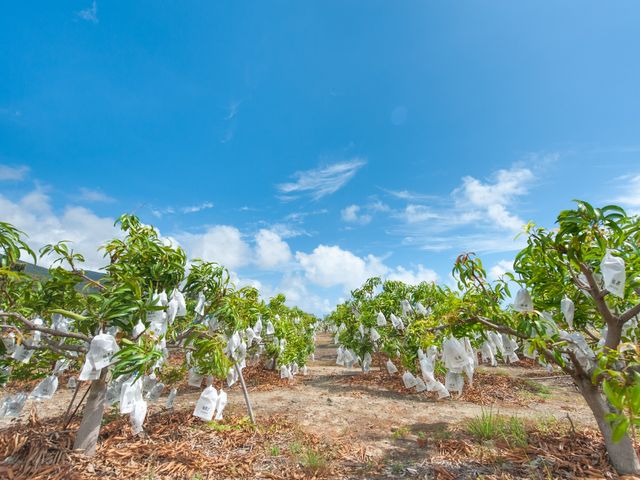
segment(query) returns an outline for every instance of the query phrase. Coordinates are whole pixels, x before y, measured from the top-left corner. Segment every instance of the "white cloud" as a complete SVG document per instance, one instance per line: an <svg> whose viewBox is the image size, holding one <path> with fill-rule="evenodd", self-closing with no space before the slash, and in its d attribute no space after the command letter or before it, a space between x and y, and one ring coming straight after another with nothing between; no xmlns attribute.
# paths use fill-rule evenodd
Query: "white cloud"
<svg viewBox="0 0 640 480"><path fill-rule="evenodd" d="M428 207L423 205L410 204L406 206L402 215L408 223L418 223L428 221L426 220L438 219L440 216L432 211L432 209Z"/></svg>
<svg viewBox="0 0 640 480"><path fill-rule="evenodd" d="M291 306L296 306L307 312L314 313L320 315L329 314L333 309L335 304L328 299L320 296L310 291L303 277L297 274L285 274L278 288L278 292L282 292L287 299L286 303Z"/></svg>
<svg viewBox="0 0 640 480"><path fill-rule="evenodd" d="M483 210L487 215L489 220L494 222L496 226L508 230L516 231L521 229L525 222L517 216L509 212L508 208L515 198L528 193L528 187L535 177L532 171L526 168L515 167L508 170L502 169L495 174L493 180L485 183L473 177L468 176L463 178L462 185L452 193L459 207L463 209L467 208Z"/></svg>
<svg viewBox="0 0 640 480"><path fill-rule="evenodd" d="M424 201L435 200L439 197L433 195L429 195L413 192L406 190L394 190L382 189L387 193L392 196L398 199L410 201Z"/></svg>
<svg viewBox="0 0 640 480"><path fill-rule="evenodd" d="M621 189L621 194L613 200L614 202L626 208L630 208L629 213L632 214L640 214L640 211L636 210L640 207L640 174L628 175L618 178L620 184L624 185Z"/></svg>
<svg viewBox="0 0 640 480"><path fill-rule="evenodd" d="M341 217L343 221L350 223L355 223L365 225L371 222L372 216L368 214L360 213L361 207L357 205L351 205L341 210Z"/></svg>
<svg viewBox="0 0 640 480"><path fill-rule="evenodd" d="M432 202L417 202L412 200L401 210L394 210L392 216L402 220L402 223L389 229L391 233L402 236L404 245L414 246L425 250L438 252L448 250L484 252L500 252L517 250L523 246L522 239L513 239L526 223L516 212L519 197L526 195L536 176L531 169L515 166L509 169L498 170L487 181L468 176L463 177L459 186L453 190L449 196L438 198ZM414 195L399 193L398 198L414 199Z"/></svg>
<svg viewBox="0 0 640 480"><path fill-rule="evenodd" d="M197 205L189 206L181 208L182 213L188 214L189 213L194 213L199 212L203 210L210 209L214 207L213 203L209 202L204 202L204 203Z"/></svg>
<svg viewBox="0 0 640 480"><path fill-rule="evenodd" d="M18 181L23 180L29 171L29 167L23 165L21 166L14 166L14 167L4 164L0 164L0 181Z"/></svg>
<svg viewBox="0 0 640 480"><path fill-rule="evenodd" d="M199 258L208 261L216 262L230 269L234 269L249 264L251 260L251 250L248 244L243 240L241 232L237 228L226 225L217 225L208 228L206 232L202 234L181 233L176 236L192 258Z"/></svg>
<svg viewBox="0 0 640 480"><path fill-rule="evenodd" d="M319 245L310 253L296 252L296 258L307 279L313 283L325 288L339 286L346 290L350 290L358 287L369 278L377 276L392 280L398 280L412 284L417 284L424 281L431 282L435 281L439 278L436 272L421 265L417 265L416 269L412 270L401 266L391 268L384 264L381 258L370 254L364 257L360 257L347 250L334 246Z"/></svg>
<svg viewBox="0 0 640 480"><path fill-rule="evenodd" d="M85 268L95 270L105 266L107 262L103 257L103 253L98 251L99 247L109 240L120 235L120 231L114 225L114 219L107 217L101 217L83 207L68 207L60 214L53 211L50 199L42 190L34 190L16 201L12 201L0 194L0 219L14 225L29 236L27 240L31 247L36 250L46 244L67 240L71 242L71 247L77 252L82 254L86 259ZM38 262L48 267L49 258Z"/></svg>
<svg viewBox="0 0 640 480"><path fill-rule="evenodd" d="M416 271L409 270L401 266L397 266L395 270L390 271L386 276L389 280L394 280L401 281L408 284L415 285L424 282L436 282L438 279L438 275L434 270L427 268L420 264L419 264Z"/></svg>
<svg viewBox="0 0 640 480"><path fill-rule="evenodd" d="M308 280L320 286L327 287L341 285L348 289L357 288L367 279L373 276L383 275L387 270L380 258L370 255L363 258L357 256L351 252L343 249L338 246L329 246L320 244L310 253L297 252L296 257Z"/></svg>
<svg viewBox="0 0 640 480"><path fill-rule="evenodd" d="M345 161L332 164L305 171L296 172L293 176L296 180L295 182L285 183L275 186L281 193L286 194L281 198L287 200L297 198L295 194L308 195L313 199L318 200L327 195L334 193L344 186L354 177L358 170L366 164L366 161L358 157Z"/></svg>
<svg viewBox="0 0 640 480"><path fill-rule="evenodd" d="M90 8L88 8L80 11L76 14L82 19L94 23L98 23L97 10L97 4L95 0L94 0Z"/></svg>
<svg viewBox="0 0 640 480"><path fill-rule="evenodd" d="M508 272L513 272L513 260L500 260L498 263L491 267L488 273L489 280L496 280L503 275Z"/></svg>
<svg viewBox="0 0 640 480"><path fill-rule="evenodd" d="M110 203L115 201L115 199L104 193L98 190L81 187L78 199L90 202L97 202Z"/></svg>
<svg viewBox="0 0 640 480"><path fill-rule="evenodd" d="M256 256L255 261L260 268L267 269L273 268L285 264L291 260L292 255L288 244L274 231L265 229L261 229L256 236Z"/></svg>

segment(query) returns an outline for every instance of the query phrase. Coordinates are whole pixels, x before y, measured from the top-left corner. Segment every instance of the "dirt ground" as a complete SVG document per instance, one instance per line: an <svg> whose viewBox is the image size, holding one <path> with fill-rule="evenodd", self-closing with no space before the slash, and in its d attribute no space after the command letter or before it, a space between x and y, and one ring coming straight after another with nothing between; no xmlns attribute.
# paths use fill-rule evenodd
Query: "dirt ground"
<svg viewBox="0 0 640 480"><path fill-rule="evenodd" d="M420 432L442 432L454 427L464 420L478 416L489 408L504 415L516 415L522 418L545 419L553 417L562 422L571 422L577 426L593 426L592 417L586 405L568 378L553 374L546 374L543 370L513 366L481 367L477 371L522 378L539 387L539 392L521 391L518 404L497 402L490 407L454 398L437 401L427 394L410 394L398 389L390 389L374 380L382 375L375 367L370 374L373 381L362 381L360 369L349 369L335 365L336 351L328 334L320 334L314 361L310 363L308 375L304 377L299 375L291 382L276 380L276 388L251 387L251 399L258 422L275 414L283 414L306 430L327 439L340 439L361 447L368 457L376 461L383 459L389 461L419 459L420 453L414 447ZM40 419L63 414L73 393L62 384L52 401L38 403L28 400L21 421L35 408ZM228 391L229 401L226 414L241 415L246 410L240 388L235 386ZM201 392L198 388L181 388L175 404L177 408L192 408ZM166 396L150 407L150 412L162 411ZM0 428L9 422L5 419L0 421ZM251 386L253 381L249 377L246 382Z"/></svg>

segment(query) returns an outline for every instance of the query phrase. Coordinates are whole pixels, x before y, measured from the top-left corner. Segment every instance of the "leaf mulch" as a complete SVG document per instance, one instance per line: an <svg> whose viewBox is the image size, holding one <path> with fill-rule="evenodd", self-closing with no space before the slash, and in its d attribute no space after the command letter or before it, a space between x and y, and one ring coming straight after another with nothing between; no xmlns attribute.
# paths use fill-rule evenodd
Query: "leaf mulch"
<svg viewBox="0 0 640 480"><path fill-rule="evenodd" d="M541 386L533 381L503 374L487 373L480 371L476 371L473 378L473 384L469 385L466 379L462 395L458 397L454 395L456 399L480 405L491 405L496 403L525 406L535 403L541 403L545 401L544 397L539 395ZM404 387L400 373L391 375L385 370L373 370L367 373L344 376L337 381L350 386L360 386L388 390L404 395L426 395L435 397L435 395L427 392L418 393L413 389L408 389Z"/></svg>
<svg viewBox="0 0 640 480"><path fill-rule="evenodd" d="M0 478L44 480L81 479L94 480L151 478L156 479L206 479L257 478L280 479L325 478L351 478L366 460L366 453L345 442L328 443L303 431L295 424L280 415L260 420L257 428L239 416L231 416L221 422L204 422L192 416L190 411L165 411L150 415L145 422L145 435L133 436L126 416L118 418L102 428L96 456L88 457L71 451L77 423L70 426L71 430L61 430L60 420L40 421L32 414L27 424L15 424L0 432Z"/></svg>
<svg viewBox="0 0 640 480"><path fill-rule="evenodd" d="M421 466L439 473L434 478L441 479L476 478L480 477L487 480L500 479L508 480L515 479L615 479L620 478L615 472L608 461L602 438L598 430L587 428L576 431L565 429L540 430L534 429L528 432L527 445L523 447L515 447L501 441L480 443L469 437L454 438L435 441L432 454Z"/></svg>

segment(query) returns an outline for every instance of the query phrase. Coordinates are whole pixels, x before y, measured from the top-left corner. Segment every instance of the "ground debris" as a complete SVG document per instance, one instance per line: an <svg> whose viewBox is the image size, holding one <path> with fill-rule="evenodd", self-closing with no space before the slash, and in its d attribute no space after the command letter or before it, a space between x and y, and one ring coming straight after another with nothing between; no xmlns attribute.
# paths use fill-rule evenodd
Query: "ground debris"
<svg viewBox="0 0 640 480"><path fill-rule="evenodd" d="M251 425L244 417L233 416L221 422L202 422L186 411L164 411L150 415L145 423L145 435L132 436L127 417L119 417L103 427L96 456L88 457L72 451L74 435L77 424L71 426L72 430L60 431L60 421L51 420L40 422L33 414L26 425L15 424L0 432L0 477L12 479L115 479L152 478L156 479L261 478L284 479L321 478L346 478L361 465L363 454L359 448L340 441L328 444L314 435L300 431L298 426L280 415L260 420L258 427ZM290 451L289 445L299 445L295 452Z"/></svg>

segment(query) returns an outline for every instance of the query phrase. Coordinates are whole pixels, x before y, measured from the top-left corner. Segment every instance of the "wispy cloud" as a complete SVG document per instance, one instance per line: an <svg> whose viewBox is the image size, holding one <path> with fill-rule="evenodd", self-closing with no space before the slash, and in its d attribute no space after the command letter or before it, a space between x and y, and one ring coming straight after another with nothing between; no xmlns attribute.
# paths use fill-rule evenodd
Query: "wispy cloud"
<svg viewBox="0 0 640 480"><path fill-rule="evenodd" d="M98 23L97 10L97 4L95 0L94 0L92 4L89 8L77 12L77 16L82 19L94 23Z"/></svg>
<svg viewBox="0 0 640 480"><path fill-rule="evenodd" d="M11 166L4 164L0 164L0 181L19 181L25 178L29 171L29 167L23 165L19 166Z"/></svg>
<svg viewBox="0 0 640 480"><path fill-rule="evenodd" d="M361 213L361 207L357 205L351 205L341 210L341 217L343 221L356 224L365 225L371 222L372 218L373 218L371 214Z"/></svg>
<svg viewBox="0 0 640 480"><path fill-rule="evenodd" d="M228 112L225 118L227 121L231 120L235 118L239 111L239 108L242 103L242 101L233 101L229 104L228 111Z"/></svg>
<svg viewBox="0 0 640 480"><path fill-rule="evenodd" d="M157 218L161 218L166 215L173 215L178 213L187 214L196 213L204 210L213 208L214 204L208 201L197 205L178 207L170 206L162 208L157 208L151 207L151 214Z"/></svg>
<svg viewBox="0 0 640 480"><path fill-rule="evenodd" d="M189 206L181 208L181 212L186 214L191 213L195 213L199 212L203 210L210 209L214 207L214 204L210 202L204 202L204 203L197 205Z"/></svg>
<svg viewBox="0 0 640 480"><path fill-rule="evenodd" d="M513 240L526 222L516 212L519 198L528 194L536 179L533 170L516 165L510 168L498 170L484 180L470 176L463 177L460 184L449 195L438 198L433 201L416 201L414 196L403 196L410 202L402 209L393 210L391 216L402 221L388 230L393 234L401 236L405 245L436 252L450 250L462 251L470 249L477 252L499 252L515 250L522 246L522 242Z"/></svg>
<svg viewBox="0 0 640 480"><path fill-rule="evenodd" d="M640 215L640 173L636 174L626 175L615 178L618 186L618 195L610 201L613 203L619 204L628 210L628 213L632 215Z"/></svg>
<svg viewBox="0 0 640 480"><path fill-rule="evenodd" d="M284 200L291 200L297 198L301 195L305 195L310 197L314 200L318 200L323 197L334 193L346 185L366 163L364 159L357 157L350 160L319 167L314 169L296 172L293 176L296 180L292 182L280 184L275 187L283 194L280 198Z"/></svg>
<svg viewBox="0 0 640 480"><path fill-rule="evenodd" d="M436 200L439 198L434 195L429 195L413 192L406 190L397 190L381 189L388 194L398 199L410 201L425 201Z"/></svg>
<svg viewBox="0 0 640 480"><path fill-rule="evenodd" d="M81 187L80 189L80 193L77 198L84 201L91 202L113 203L115 199L104 193L98 190Z"/></svg>

